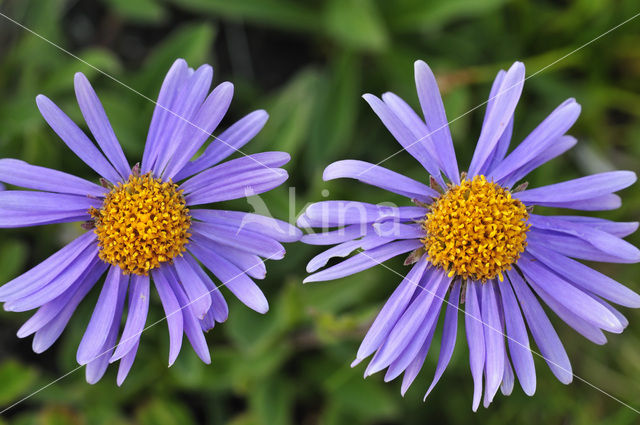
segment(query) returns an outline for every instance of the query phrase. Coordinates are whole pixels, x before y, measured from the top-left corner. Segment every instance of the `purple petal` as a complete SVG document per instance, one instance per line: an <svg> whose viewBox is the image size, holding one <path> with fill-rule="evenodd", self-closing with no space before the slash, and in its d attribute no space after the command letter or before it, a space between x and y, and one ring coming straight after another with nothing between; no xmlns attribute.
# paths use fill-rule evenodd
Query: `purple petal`
<svg viewBox="0 0 640 425"><path fill-rule="evenodd" d="M621 207L621 199L618 195L612 194L592 198L576 201L570 201L546 202L543 204L536 204L543 206L588 211L594 211L613 210Z"/></svg>
<svg viewBox="0 0 640 425"><path fill-rule="evenodd" d="M380 237L374 234L370 234L361 239L345 242L332 247L313 257L308 263L306 269L307 273L312 273L325 266L331 258L341 257L345 257L351 254L355 249L372 249L383 245L393 241L393 239Z"/></svg>
<svg viewBox="0 0 640 425"><path fill-rule="evenodd" d="M268 302L259 287L242 271L221 256L210 250L206 250L197 244L192 244L190 249L198 259L201 262L221 281L222 285L227 287L236 297L248 307L262 314L266 313L269 309Z"/></svg>
<svg viewBox="0 0 640 425"><path fill-rule="evenodd" d="M238 211L233 211L206 209L195 209L190 212L192 217L199 220L211 223L225 224L227 226L237 228L239 231L244 230L259 233L281 242L294 242L299 240L302 235L302 231L296 227L286 222L258 214L249 213Z"/></svg>
<svg viewBox="0 0 640 425"><path fill-rule="evenodd" d="M528 255L523 253L523 257L518 261L518 266L534 289L538 287L544 291L574 314L597 327L613 332L618 333L622 331L623 326L611 312L586 293L572 285Z"/></svg>
<svg viewBox="0 0 640 425"><path fill-rule="evenodd" d="M166 132L165 128L170 115L171 108L177 97L178 92L188 75L188 64L182 59L177 59L170 68L162 84L156 105L149 128L148 136L146 140L141 169L145 173L151 170L152 165L156 160L160 150Z"/></svg>
<svg viewBox="0 0 640 425"><path fill-rule="evenodd" d="M539 349L541 354L554 374L561 383L568 384L572 381L573 375L570 362L563 345L545 313L536 298L527 285L516 271L508 271L507 274L518 299L523 313L533 337Z"/></svg>
<svg viewBox="0 0 640 425"><path fill-rule="evenodd" d="M110 357L116 342L120 326L122 313L127 291L128 278L122 280L118 290L115 311L107 329L107 335L103 346L98 348L97 352L97 356L92 359L86 366L86 380L89 384L93 384L99 381L104 374L108 366Z"/></svg>
<svg viewBox="0 0 640 425"><path fill-rule="evenodd" d="M76 155L100 175L109 181L115 183L121 181L122 177L118 173L79 127L61 110L49 99L43 95L38 95L36 98L37 105L42 115L49 125Z"/></svg>
<svg viewBox="0 0 640 425"><path fill-rule="evenodd" d="M539 157L547 155L547 151L553 147L575 122L580 114L581 108L579 104L573 99L568 99L559 106L522 141L490 174L497 182L533 162L537 162Z"/></svg>
<svg viewBox="0 0 640 425"><path fill-rule="evenodd" d="M99 279L108 266L100 260L96 260L93 268L86 275L83 282L73 296L53 318L37 331L34 337L32 345L33 351L37 353L43 352L51 346L56 341L63 331L78 305Z"/></svg>
<svg viewBox="0 0 640 425"><path fill-rule="evenodd" d="M508 356L505 349L505 356L504 363L505 365L504 370L504 374L502 380L501 386L500 388L502 393L507 396L511 394L513 390L515 382L515 378L513 370L510 364Z"/></svg>
<svg viewBox="0 0 640 425"><path fill-rule="evenodd" d="M91 195L95 197L103 197L107 189L91 182L69 174L43 167L31 165L23 161L9 158L0 159L0 181L10 184L30 189L80 195L83 196Z"/></svg>
<svg viewBox="0 0 640 425"><path fill-rule="evenodd" d="M529 245L542 246L569 257L591 261L595 261L617 263L626 263L630 262L613 255L606 253L580 238L559 232L536 229L534 228L527 233L527 240Z"/></svg>
<svg viewBox="0 0 640 425"><path fill-rule="evenodd" d="M186 201L188 206L245 198L263 193L271 190L279 186L288 179L288 174L286 170L270 168L266 168L249 172L234 176L238 179L223 186L207 187L186 196Z"/></svg>
<svg viewBox="0 0 640 425"><path fill-rule="evenodd" d="M298 226L317 227L327 228L355 224L380 222L384 220L389 220L404 221L424 218L428 212L427 208L417 207L397 207L386 205L376 205L362 202L350 201L322 201L310 205L300 217L297 222Z"/></svg>
<svg viewBox="0 0 640 425"><path fill-rule="evenodd" d="M191 310L198 320L203 319L211 306L211 299L206 284L200 278L200 277L182 255L174 258L173 263L178 278L178 282L184 290L189 300Z"/></svg>
<svg viewBox="0 0 640 425"><path fill-rule="evenodd" d="M545 205L549 203L576 201L585 200L604 196L628 187L636 181L636 176L634 172L628 171L612 171L597 174L572 180L514 193L513 196L526 204Z"/></svg>
<svg viewBox="0 0 640 425"><path fill-rule="evenodd" d="M111 266L90 321L79 345L76 358L77 362L81 365L91 362L99 355L107 340L115 315L117 308L120 290L128 282L129 277L122 274L120 269L115 266Z"/></svg>
<svg viewBox="0 0 640 425"><path fill-rule="evenodd" d="M365 224L354 224L327 232L306 234L301 237L300 241L306 244L313 245L332 245L337 244L355 239L364 235L367 231L368 226Z"/></svg>
<svg viewBox="0 0 640 425"><path fill-rule="evenodd" d="M165 179L173 178L189 161L212 134L226 113L233 97L233 84L225 82L216 87L207 98L195 116L194 120L187 128L180 142L181 149L175 152L174 156L170 160L164 175ZM225 141L216 140L219 144Z"/></svg>
<svg viewBox="0 0 640 425"><path fill-rule="evenodd" d="M588 224L578 223L565 220L559 217L548 217L530 214L528 221L534 228L558 232L576 237L589 243L604 253L614 256L626 262L636 262L640 261L640 250L624 240L616 237L606 232L599 230Z"/></svg>
<svg viewBox="0 0 640 425"><path fill-rule="evenodd" d="M266 276L266 269L265 262L259 256L225 245L219 244L207 238L198 240L200 245L215 252L226 259L245 272L249 276L258 279L264 279Z"/></svg>
<svg viewBox="0 0 640 425"><path fill-rule="evenodd" d="M504 77L494 101L490 110L487 111L487 117L481 131L469 169L469 176L472 177L478 174L496 148L501 135L503 134L513 114L523 88L525 71L524 65L520 62L515 62L507 72Z"/></svg>
<svg viewBox="0 0 640 425"><path fill-rule="evenodd" d="M13 191L0 191L0 227L10 228L72 221L85 220L90 218L88 211L91 207L101 207L101 200L75 195L55 193L11 190Z"/></svg>
<svg viewBox="0 0 640 425"><path fill-rule="evenodd" d="M485 348L483 324L478 298L476 291L478 285L473 282L467 282L467 287L465 299L465 325L468 347L469 345L469 355L470 367L474 384L474 392L472 410L476 411L480 403L482 392L482 383L485 358Z"/></svg>
<svg viewBox="0 0 640 425"><path fill-rule="evenodd" d="M137 348L146 322L149 306L150 285L148 276L141 276L135 275L131 277L131 286L129 296L129 308L126 323L119 343L110 359L111 363L123 358L132 350ZM120 368L124 367L121 364Z"/></svg>
<svg viewBox="0 0 640 425"><path fill-rule="evenodd" d="M210 143L201 156L189 163L176 175L175 180L178 181L193 175L214 165L223 160L233 153L237 151L260 132L268 118L268 114L263 110L257 110L244 117L235 123L217 137Z"/></svg>
<svg viewBox="0 0 640 425"><path fill-rule="evenodd" d="M426 237L425 231L421 224L417 223L411 224L405 224L388 221L387 222L375 223L372 226L376 234L382 237L394 239L422 239Z"/></svg>
<svg viewBox="0 0 640 425"><path fill-rule="evenodd" d="M4 308L8 311L27 311L41 306L56 298L63 293L91 268L94 261L98 256L98 247L94 245L87 248L66 268L51 280L39 289L24 295L20 298L13 298L5 303Z"/></svg>
<svg viewBox="0 0 640 425"><path fill-rule="evenodd" d="M356 362L358 362L374 353L380 347L391 331L411 300L428 264L424 255L411 269L389 298L377 316L364 338L358 350L357 355Z"/></svg>
<svg viewBox="0 0 640 425"><path fill-rule="evenodd" d="M556 252L550 251L541 244L535 243L528 246L527 251L538 260L573 284L573 285L621 305L632 308L636 308L640 307L640 295L623 285L603 274L581 263L571 259Z"/></svg>
<svg viewBox="0 0 640 425"><path fill-rule="evenodd" d="M410 154L445 188L445 184L440 175L440 171L437 165L438 163L429 153L425 147L422 140L416 139L411 132L388 105L374 95L366 94L363 97L378 116L386 127L409 154Z"/></svg>
<svg viewBox="0 0 640 425"><path fill-rule="evenodd" d="M455 347L457 331L458 315L458 307L461 285L459 281L455 281L451 290L447 307L442 338L440 351L434 377L425 395L423 400L425 400L440 379L447 367Z"/></svg>
<svg viewBox="0 0 640 425"><path fill-rule="evenodd" d="M180 188L187 194L196 192L207 189L213 184L217 188L236 182L240 177L249 175L258 171L270 171L277 172L277 168L289 162L291 157L287 152L264 152L230 160L209 169L191 178L180 185Z"/></svg>
<svg viewBox="0 0 640 425"><path fill-rule="evenodd" d="M174 363L180 351L183 338L183 317L180 306L166 276L162 267L151 272L157 290L161 300L168 326L170 340L169 361L169 367Z"/></svg>
<svg viewBox="0 0 640 425"><path fill-rule="evenodd" d="M398 358L411 343L421 339L416 345L413 355L408 359L407 364L411 361L421 346L431 326L423 326L425 319L434 307L438 313L440 304L434 304L434 297L442 292L441 287L449 282L444 282L444 274L439 270L432 273L423 275L423 280L424 288L419 287L417 294L390 332L384 343L373 358L365 372L366 377L385 368Z"/></svg>
<svg viewBox="0 0 640 425"><path fill-rule="evenodd" d="M96 240L96 234L92 232L88 232L75 239L67 245L33 268L4 285L0 289L0 301L5 301L18 298L33 292L41 288L47 284L57 276L68 266L91 244Z"/></svg>
<svg viewBox="0 0 640 425"><path fill-rule="evenodd" d="M121 386L128 374L132 366L135 359L139 344L139 340L122 358L118 369L117 378L117 385Z"/></svg>
<svg viewBox="0 0 640 425"><path fill-rule="evenodd" d="M197 112L200 108L210 88L213 74L213 70L210 66L205 64L200 67L190 76L181 90L171 108L166 129L168 130L164 135L165 139L161 144L162 149L159 150L158 157L153 167L154 175L162 175L170 159L176 151L183 149L183 143L185 134L191 129Z"/></svg>
<svg viewBox="0 0 640 425"><path fill-rule="evenodd" d="M433 73L429 67L425 62L419 60L414 63L415 80L418 96L428 130L432 141L437 152L437 156L440 160L443 170L449 179L455 184L460 184L460 179L453 143L445 110L437 83Z"/></svg>
<svg viewBox="0 0 640 425"><path fill-rule="evenodd" d="M387 169L367 162L355 160L342 160L331 164L323 171L323 180L327 181L339 178L352 178L367 184L379 187L394 193L399 194L408 198L430 203L435 198L439 197L438 193L426 185L418 182L410 178Z"/></svg>
<svg viewBox="0 0 640 425"><path fill-rule="evenodd" d="M498 303L496 296L495 281L488 281L487 283L481 284L477 282L471 282L470 285L476 284L480 286L481 298L481 308L484 332L485 352L485 371L486 377L484 399L484 405L486 408L493 399L499 388L504 374L504 364L505 350L503 330L498 309Z"/></svg>
<svg viewBox="0 0 640 425"><path fill-rule="evenodd" d="M206 273L192 256L187 256L186 259L199 276L200 278L205 284L211 297L212 303L209 312L215 321L220 322L220 323L226 321L229 312L227 304L220 290L220 288L215 285Z"/></svg>
<svg viewBox="0 0 640 425"><path fill-rule="evenodd" d="M221 225L198 222L194 222L191 229L192 233L191 240L197 243L202 240L203 237L223 245L232 247L245 252L258 255L266 258L278 260L283 258L285 254L285 249L280 243L273 239L258 233L245 231L239 232L235 232L233 228Z"/></svg>
<svg viewBox="0 0 640 425"><path fill-rule="evenodd" d="M74 77L75 92L78 103L87 124L95 139L107 158L122 177L126 179L132 171L126 159L120 144L111 126L107 116L99 99L88 80L82 73L78 72Z"/></svg>
<svg viewBox="0 0 640 425"><path fill-rule="evenodd" d="M199 322L193 309L193 304L190 304L189 300L183 289L183 288L176 279L169 280L174 293L181 307L182 311L184 327L184 331L195 352L205 364L211 364L211 359L208 346Z"/></svg>
<svg viewBox="0 0 640 425"><path fill-rule="evenodd" d="M513 132L513 126L514 116L512 116L499 139L496 147L481 170L481 174L486 174L504 159L509 147ZM492 84L482 125L485 125L490 114L489 113L493 107L506 72L503 70L499 70Z"/></svg>
<svg viewBox="0 0 640 425"><path fill-rule="evenodd" d="M556 218L582 224L586 224L595 229L609 233L620 238L623 238L635 232L638 228L639 222L616 222L596 217L582 216L555 216Z"/></svg>
<svg viewBox="0 0 640 425"><path fill-rule="evenodd" d="M509 350L515 371L523 391L530 396L534 394L536 389L536 378L534 361L530 347L526 326L516 299L512 289L508 282L504 282L498 286L501 296L507 335Z"/></svg>
<svg viewBox="0 0 640 425"><path fill-rule="evenodd" d="M418 240L401 240L403 241L392 242L382 246L363 252L357 254L333 266L311 275L304 279L303 283L332 280L354 274L372 267L398 255L417 249L424 245Z"/></svg>
<svg viewBox="0 0 640 425"><path fill-rule="evenodd" d="M418 353L404 371L404 374L401 387L401 395L404 396L422 368L423 365L430 348L436 325L434 324L426 339ZM385 381L387 380L387 376L385 376Z"/></svg>

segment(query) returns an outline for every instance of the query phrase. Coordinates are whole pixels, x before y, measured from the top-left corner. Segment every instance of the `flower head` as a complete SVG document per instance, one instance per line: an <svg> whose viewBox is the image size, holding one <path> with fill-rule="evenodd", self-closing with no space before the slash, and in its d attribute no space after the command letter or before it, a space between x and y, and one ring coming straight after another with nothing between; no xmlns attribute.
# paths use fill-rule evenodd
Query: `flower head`
<svg viewBox="0 0 640 425"><path fill-rule="evenodd" d="M74 77L78 104L98 146L46 96L39 95L36 100L43 117L71 150L100 176L101 185L61 172L32 165L13 159L0 159L0 181L34 191L11 190L0 192L0 227L19 227L65 222L82 221L86 232L40 264L0 288L0 299L8 311L38 310L18 331L19 338L34 334L33 349L38 353L47 349L57 340L79 304L106 272L106 277L91 318L77 351L77 362L86 367L87 382L94 383L102 377L109 363L120 360L117 382L122 383L133 364L149 309L151 283L155 286L165 312L170 336L169 366L176 360L185 334L199 357L209 364L210 355L203 332L226 320L229 310L219 287L224 285L247 306L261 313L268 311L268 302L253 280L266 277L265 259L283 259L284 249L281 243L298 240L302 232L285 222L256 214L218 209L206 209L199 206L265 192L282 184L289 175L280 167L289 161L289 155L282 152L268 152L245 156L218 164L255 137L268 119L265 111L256 111L244 117L214 139L197 159L193 159L220 123L231 102L234 87L226 81L209 92L213 71L207 64L194 71L180 58L173 65L164 80L152 118L141 164L130 167L100 102L87 79L80 72ZM128 312L124 328L120 326L126 303ZM210 271L221 284L214 283L206 269Z"/></svg>
<svg viewBox="0 0 640 425"><path fill-rule="evenodd" d="M309 261L305 282L331 280L356 273L408 252L407 265L413 265L379 313L360 346L354 366L373 354L364 376L386 369L386 382L404 373L402 388L403 395L421 369L429 350L443 309L442 341L435 372L427 396L444 373L455 347L459 311L463 311L471 372L474 383L473 410L477 409L482 398L486 408L499 390L510 395L516 376L526 394L533 395L537 384L529 333L557 379L568 384L572 379L571 365L564 348L541 305L540 299L571 327L598 345L607 342L603 331L621 333L628 322L609 302L629 307L640 307L640 295L577 260L631 263L640 261L640 251L622 238L636 231L638 223L618 223L599 218L569 215L549 216L534 214L534 205L589 211L615 209L621 204L616 192L636 182L634 172L613 171L528 190L525 183L513 188L531 171L573 147L577 140L565 134L579 116L580 107L573 98L563 102L509 154L514 112L524 84L524 66L517 62L507 71L500 71L493 84L480 136L467 172L459 172L445 112L433 72L422 60L415 63L416 86L425 121L397 96L386 92L381 99L369 94L363 96L400 144L427 170L429 186L377 165L355 160L338 161L325 168L324 179L351 178L404 196L415 205L395 207L352 201L326 201L310 205L298 221L299 226L323 228L324 232L305 235L302 240L311 245L335 245ZM332 257L347 257L355 251L353 256L320 271Z"/></svg>

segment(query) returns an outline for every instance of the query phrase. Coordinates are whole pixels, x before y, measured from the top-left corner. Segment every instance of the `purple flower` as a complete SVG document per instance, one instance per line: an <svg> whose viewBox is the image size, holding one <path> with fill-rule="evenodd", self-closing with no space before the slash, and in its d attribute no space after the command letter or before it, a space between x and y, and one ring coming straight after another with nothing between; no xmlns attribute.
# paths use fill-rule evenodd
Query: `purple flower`
<svg viewBox="0 0 640 425"><path fill-rule="evenodd" d="M381 99L367 93L364 97L394 137L431 174L429 186L382 167L357 160L338 161L325 168L323 179L350 178L408 197L416 206L391 207L352 201L326 201L310 205L298 222L299 226L323 228L326 232L304 235L301 240L310 245L334 245L308 262L306 282L326 281L357 273L398 255L410 253L405 264L414 264L385 304L363 340L353 366L373 354L364 376L386 369L385 382L404 374L401 392L405 393L420 371L431 346L441 311L445 309L439 355L434 377L424 398L431 392L448 365L456 343L459 311L463 308L470 367L474 384L473 411L478 408L484 388L484 407L489 405L500 387L505 396L511 393L516 376L526 394L533 395L537 383L528 331L557 379L566 384L572 381L571 365L562 343L541 306L540 300L576 331L599 345L607 342L603 330L619 334L629 322L609 302L632 308L640 307L640 295L577 260L634 263L640 260L640 250L622 239L636 230L639 223L620 223L598 218L572 215L544 216L532 213L534 205L589 211L616 209L621 199L614 193L636 182L635 173L626 171L607 172L533 189L515 185L534 169L570 149L577 141L566 133L579 116L580 106L571 98L560 105L512 151L507 154L512 133L514 111L523 87L525 71L522 63L516 62L507 72L500 70L493 84L480 136L468 172L460 174L441 97L432 71L423 61L415 62L416 86L425 121L397 96L386 92ZM348 256L356 250L356 254L319 272L331 258Z"/></svg>
<svg viewBox="0 0 640 425"><path fill-rule="evenodd" d="M36 97L38 107L45 120L73 152L102 177L101 185L58 171L31 165L16 159L0 159L0 181L34 191L0 191L0 227L18 227L80 221L88 231L38 265L0 288L0 299L8 311L38 310L17 332L21 339L34 333L33 350L39 353L50 347L58 338L79 304L106 271L106 277L93 313L77 352L77 363L86 366L86 380L93 384L102 377L109 363L120 360L117 383L121 385L132 365L147 318L152 280L164 308L170 336L169 366L177 359L185 333L198 356L206 363L211 363L204 332L227 319L228 307L217 285L208 275L206 268L243 303L259 313L267 313L269 303L253 279L264 279L266 272L263 259L281 259L286 252L280 242L291 242L299 239L301 232L287 223L257 214L198 207L208 204L265 192L282 184L289 175L279 167L289 162L290 156L282 152L266 152L219 163L244 145L260 131L268 117L265 111L252 112L224 131L208 145L197 159L192 159L217 127L229 107L234 87L227 81L209 92L214 70L207 64L193 71L183 59L175 61L164 80L152 118L141 164L130 168L98 97L83 73L75 74L75 90L79 106L100 150L70 118L44 95ZM121 321L125 309L128 316L121 332Z"/></svg>

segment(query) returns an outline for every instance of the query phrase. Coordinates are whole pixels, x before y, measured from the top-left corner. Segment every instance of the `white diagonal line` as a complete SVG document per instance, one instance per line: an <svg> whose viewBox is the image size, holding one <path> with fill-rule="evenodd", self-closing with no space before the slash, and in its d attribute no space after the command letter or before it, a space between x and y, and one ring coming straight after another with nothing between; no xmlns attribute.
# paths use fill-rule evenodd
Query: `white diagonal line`
<svg viewBox="0 0 640 425"><path fill-rule="evenodd" d="M46 42L70 56L93 69L103 75L136 94L183 121L198 130L218 141L224 144L228 147L248 158L265 168L277 174L277 171L260 161L238 149L194 123L180 115L160 104L156 101L133 88L115 77L91 64L52 41L1 12L0 15L4 18Z"/></svg>
<svg viewBox="0 0 640 425"><path fill-rule="evenodd" d="M517 83L501 91L494 96L472 108L443 125L411 143L407 146L390 155L382 160L372 165L368 168L360 172L361 175L408 149L427 138L456 121L483 106L492 100L505 93L521 83ZM626 20L580 46L549 64L538 70L524 79L523 82L528 80L584 48L617 29L640 16L640 12L639 12Z"/></svg>
<svg viewBox="0 0 640 425"><path fill-rule="evenodd" d="M568 373L580 381L595 389L610 398L640 415L640 411L619 399L583 378L577 375L572 371L565 368L532 349L505 334L501 329L497 329L486 323L480 318L476 317L465 310L456 305L451 303L446 299L438 295L433 291L419 285L419 283L411 279L408 279L403 275L395 270L372 257L366 254L366 251L361 251L360 253L374 262L378 265L381 265L385 268L394 273L403 279L407 279L408 282L439 299L448 305L450 305L460 311L465 315L479 322L485 327L518 344L532 353Z"/></svg>
<svg viewBox="0 0 640 425"><path fill-rule="evenodd" d="M29 399L35 395L65 378L70 375L79 370L87 364L111 352L120 345L132 339L137 338L144 332L149 329L160 323L166 319L180 312L202 298L209 295L230 282L241 276L250 270L261 265L266 261L276 256L277 254L263 259L258 263L250 267L238 274L232 277L225 282L217 286L213 289L205 293L176 310L168 314L149 325L139 332L121 341L117 344L94 357L84 365L81 365L64 374L33 392L3 409L0 413L1 415L16 406Z"/></svg>

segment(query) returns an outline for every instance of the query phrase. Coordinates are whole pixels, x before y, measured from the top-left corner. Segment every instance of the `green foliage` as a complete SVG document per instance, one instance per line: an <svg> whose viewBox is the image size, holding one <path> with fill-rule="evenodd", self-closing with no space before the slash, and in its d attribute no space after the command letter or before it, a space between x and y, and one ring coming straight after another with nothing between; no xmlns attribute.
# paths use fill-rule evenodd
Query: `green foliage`
<svg viewBox="0 0 640 425"><path fill-rule="evenodd" d="M275 217L292 221L306 203L328 198L402 202L400 198L352 181L322 182L321 171L334 160L349 158L378 162L399 151L399 146L359 96L393 91L418 108L413 77L413 60L426 59L437 73L462 170L470 159L484 111L484 103L494 74L515 60L524 60L529 77L517 111L514 141L519 141L557 105L572 95L583 105L583 115L571 132L580 142L575 150L530 175L530 184L539 185L613 168L640 170L640 17L550 66L555 61L637 13L637 1L528 2L520 0L151 0L51 1L27 0L3 3L3 12L74 55L77 59L1 17L0 56L0 157L14 157L92 179L96 177L62 144L39 116L34 99L39 92L48 95L78 123L83 123L73 92L73 75L80 70L92 81L131 163L139 160L161 80L175 57L185 57L193 67L207 62L215 65L215 81L233 81L237 91L224 126L255 109L266 109L271 116L264 130L242 151L285 150L292 154L290 185L296 188L295 204L289 205L289 188L282 187L263 197ZM537 360L538 388L535 397L526 397L517 385L511 397L498 396L490 409L471 414L472 385L462 327L450 368L425 404L421 400L433 374L440 344L436 342L421 374L403 399L399 382L385 383L379 374L362 380L365 366L349 367L367 327L400 279L381 267L339 281L302 285L306 262L320 250L299 244L288 245L286 260L268 263L268 276L261 284L272 308L264 317L247 309L223 289L230 304L230 319L207 333L213 364L203 365L186 342L175 366L167 369L168 339L165 321L145 332L130 376L121 388L115 386L116 366L97 385L87 385L81 368L4 414L0 424L189 424L278 425L299 424L548 423L621 425L637 423L636 414L579 380L567 388L555 380L542 360ZM98 295L95 289L80 306L59 342L41 356L31 352L30 340L18 340L14 333L30 315L1 312L0 405L7 406L75 368L75 352ZM612 335L604 348L589 343L559 321L554 319L578 376L637 408L640 389L640 313L625 310L631 324L622 335ZM82 230L76 224L7 230L0 232L0 282L5 282L41 261ZM640 197L637 185L623 192L624 208L600 216L625 221L638 220ZM602 265L601 270L640 291L637 265ZM424 171L404 152L383 163L424 182ZM153 296L149 324L163 317L159 301ZM389 267L404 273L400 258L389 262ZM233 207L248 209L247 201L237 201ZM629 238L638 245L638 234Z"/></svg>

